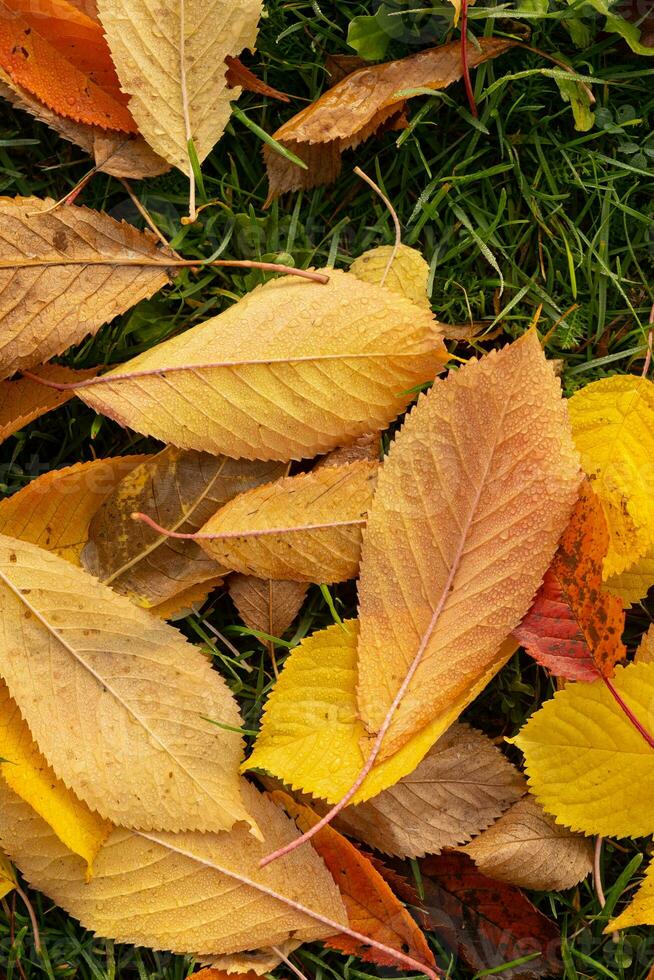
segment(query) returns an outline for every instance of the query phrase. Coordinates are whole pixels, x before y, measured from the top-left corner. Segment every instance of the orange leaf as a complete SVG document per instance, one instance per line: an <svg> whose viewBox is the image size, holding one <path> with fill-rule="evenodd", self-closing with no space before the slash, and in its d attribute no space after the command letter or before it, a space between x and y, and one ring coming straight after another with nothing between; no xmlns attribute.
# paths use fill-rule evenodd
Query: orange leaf
<svg viewBox="0 0 654 980"><path fill-rule="evenodd" d="M35 381L25 378L0 381L0 443L34 420L64 404L74 396L74 390L60 391L46 387ZM35 369L33 373L49 380L68 383L83 380L96 374L99 368L78 371L56 365L47 364Z"/></svg>
<svg viewBox="0 0 654 980"><path fill-rule="evenodd" d="M270 86L260 79L237 58L228 55L225 59L227 67L226 78L229 88L240 87L246 91L253 92L288 103L290 99L288 95Z"/></svg>
<svg viewBox="0 0 654 980"><path fill-rule="evenodd" d="M433 968L435 964L433 955L421 930L369 859L344 837L327 825L312 837L311 843L323 859L337 885L346 908L349 928L404 953ZM325 939L324 944L347 954L357 955L362 960L383 965L397 965L397 961L373 947L367 947L347 935L341 934ZM305 832L318 822L319 818L310 807L299 803L282 791L274 791L270 796L294 819L300 831Z"/></svg>
<svg viewBox="0 0 654 980"><path fill-rule="evenodd" d="M532 607L514 634L516 638L536 661L558 676L571 680L594 681L600 676L611 677L615 664L626 656L626 651L621 639L625 619L621 600L602 590L602 564L609 546L609 534L601 503L587 482L582 485L580 496L554 558Z"/></svg>
<svg viewBox="0 0 654 980"><path fill-rule="evenodd" d="M36 6L29 0L0 0L0 64L13 81L61 116L108 130L136 133L137 127L127 107L127 98L121 91L101 26L66 0L43 0Z"/></svg>

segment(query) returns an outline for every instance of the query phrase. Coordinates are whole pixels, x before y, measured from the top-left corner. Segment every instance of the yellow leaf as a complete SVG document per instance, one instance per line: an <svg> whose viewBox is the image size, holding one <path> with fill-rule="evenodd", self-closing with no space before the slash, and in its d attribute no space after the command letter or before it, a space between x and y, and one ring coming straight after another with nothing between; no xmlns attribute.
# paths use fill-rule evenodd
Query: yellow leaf
<svg viewBox="0 0 654 980"><path fill-rule="evenodd" d="M284 465L246 461L237 461L194 451L186 452L169 445L159 453L145 460L122 479L96 512L89 526L89 540L82 554L84 567L103 582L144 608L156 607L164 602L166 610L188 589L218 577L225 571L225 567L211 561L197 543L169 538L132 519L132 513L137 511L156 516L157 521L168 529L184 533L194 533L219 509L235 496L283 475Z"/></svg>
<svg viewBox="0 0 654 980"><path fill-rule="evenodd" d="M244 765L243 769L264 769L291 787L335 803L350 789L365 761L362 749L363 727L358 719L356 699L358 623L349 620L343 627L335 625L305 638L289 656L265 706L262 726L251 756ZM353 799L356 804L376 795L415 769L440 735L460 715L463 705L454 701L442 717L419 732L394 756L375 766ZM497 660L502 666L516 649L511 640ZM490 673L479 679L473 697L492 679Z"/></svg>
<svg viewBox="0 0 654 980"><path fill-rule="evenodd" d="M654 864L650 863L648 867L644 878L635 896L627 907L616 917L611 920L604 930L605 933L611 933L618 930L640 925L654 925Z"/></svg>
<svg viewBox="0 0 654 980"><path fill-rule="evenodd" d="M84 859L90 872L98 850L113 828L112 824L100 817L75 796L56 776L34 743L28 728L21 716L4 683L0 681L0 755L3 759L0 770L8 786L41 816L67 848Z"/></svg>
<svg viewBox="0 0 654 980"><path fill-rule="evenodd" d="M114 823L145 829L224 830L240 820L250 821L240 795L238 768L242 755L239 710L227 686L199 649L184 640L177 631L109 589L83 570L31 544L2 536L0 540L0 601L2 605L4 641L0 672L38 747L59 778L89 806Z"/></svg>
<svg viewBox="0 0 654 980"><path fill-rule="evenodd" d="M654 585L654 545L648 552L637 560L621 573L611 576L605 583L606 590L612 594L619 596L623 601L625 607L635 604L646 597L648 592Z"/></svg>
<svg viewBox="0 0 654 980"><path fill-rule="evenodd" d="M79 566L81 553L88 538L89 524L93 515L119 482L148 457L136 455L95 460L58 470L53 470L37 478L12 496L0 501L0 534L30 542Z"/></svg>
<svg viewBox="0 0 654 980"><path fill-rule="evenodd" d="M320 284L286 276L259 287L223 313L154 348L78 391L81 398L93 408L124 424L177 446L236 457L287 460L315 456L385 427L411 400L410 390L439 371L445 357L439 326L430 314L389 290L360 280L347 273L329 270L329 284Z"/></svg>
<svg viewBox="0 0 654 980"><path fill-rule="evenodd" d="M269 850L286 844L299 836L294 824L269 800L243 781L243 797L265 834L265 841L256 841L243 824L228 833L144 833L116 828L97 853L92 878L87 882L84 862L67 850L44 821L0 780L0 840L31 886L40 890L96 934L124 942L182 954L190 952L210 961L214 955L283 945L290 939L311 941L339 931L284 903L295 900L316 914L346 925L346 913L337 888L319 856L308 846L262 870L257 865ZM279 899L265 893L269 888Z"/></svg>
<svg viewBox="0 0 654 980"><path fill-rule="evenodd" d="M371 504L379 470L379 463L362 461L335 467L329 466L282 479L239 495L224 506L201 528L199 542L206 552L223 567L262 578L283 579L300 582L334 583L356 577L358 573L362 531Z"/></svg>
<svg viewBox="0 0 654 980"><path fill-rule="evenodd" d="M654 830L651 787L654 783L654 750L626 716L602 680L591 683L573 683L558 693L532 716L513 741L523 752L532 791L545 810L555 816L559 823L586 834L623 837L650 835ZM613 683L617 691L648 732L654 732L654 662L617 667Z"/></svg>
<svg viewBox="0 0 654 980"><path fill-rule="evenodd" d="M357 699L359 714L372 740L377 735L406 678L413 672L382 743L381 758L388 759L426 725L437 724L439 735L451 724L453 704L461 711L475 697L481 678L487 679L504 664L499 648L528 611L567 523L579 490L580 472L559 384L534 331L518 341L439 380L414 408L394 442L382 468L364 536L359 587L360 630Z"/></svg>
<svg viewBox="0 0 654 980"><path fill-rule="evenodd" d="M52 210L53 201L19 197L0 199L0 216L3 232L0 248L0 317L3 331L0 355L0 378L7 378L19 370L40 364L97 331L105 323L163 287L171 278L164 262L172 257L151 233L140 231L131 225L85 207L69 206ZM111 265L121 260L140 260L151 265Z"/></svg>
<svg viewBox="0 0 654 980"><path fill-rule="evenodd" d="M604 577L609 580L629 568L654 548L654 384L646 379L629 375L616 375L593 383L575 393L568 403L575 442L580 453L584 470L593 481L593 487L604 507L610 534L610 548L604 563Z"/></svg>
<svg viewBox="0 0 654 980"><path fill-rule="evenodd" d="M16 878L14 869L11 863L4 854L0 854L0 900L12 891L16 884Z"/></svg>
<svg viewBox="0 0 654 980"><path fill-rule="evenodd" d="M192 139L199 160L203 161L221 136L231 115L231 102L238 98L241 90L227 88L225 58L254 48L263 0L187 0L183 3L164 3L154 7L145 0L98 0L98 13L106 34L122 88L130 95L129 108L142 135L158 154L183 171L189 173L188 143Z"/></svg>
<svg viewBox="0 0 654 980"><path fill-rule="evenodd" d="M63 405L74 396L74 391L59 391L42 385L36 381L25 378L11 381L0 381L0 442L41 416ZM78 371L56 365L46 365L34 369L33 373L56 382L71 383L85 379L97 373L97 369Z"/></svg>
<svg viewBox="0 0 654 980"><path fill-rule="evenodd" d="M365 252L351 264L349 272L358 278L368 282L383 284L389 289L405 297L417 305L429 309L431 305L427 290L430 272L429 265L419 251L401 244L395 256L393 246L381 246Z"/></svg>

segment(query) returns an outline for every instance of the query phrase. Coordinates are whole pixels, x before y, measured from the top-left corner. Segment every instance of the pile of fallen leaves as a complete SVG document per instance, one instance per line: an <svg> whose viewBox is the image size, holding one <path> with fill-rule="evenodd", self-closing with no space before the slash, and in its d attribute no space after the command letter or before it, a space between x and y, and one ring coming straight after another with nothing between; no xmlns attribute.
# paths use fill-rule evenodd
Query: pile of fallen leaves
<svg viewBox="0 0 654 980"><path fill-rule="evenodd" d="M285 270L222 313L112 369L76 371L48 362L192 266L153 235L74 204L19 198L0 201L0 430L3 438L74 396L111 420L165 444L157 454L99 459L46 473L0 504L0 773L0 843L26 880L102 937L192 955L217 971L266 973L302 943L316 940L366 961L435 976L439 970L423 930L433 930L476 971L524 957L523 977L559 972L557 927L520 890L570 889L592 871L593 836L646 837L654 833L654 631L645 635L631 663L623 643L626 610L654 584L654 387L648 378L622 374L589 384L567 401L534 327L514 343L463 363L447 352L448 327L434 319L427 298L428 267L419 254L400 245L366 252L348 270ZM95 166L118 176L146 176L174 164L194 178L229 118L232 83L258 84L234 57L255 40L261 2L187 4L192 30L176 8L163 6L153 24L146 3L98 0L99 20L67 0L3 1L0 7L2 94L94 153ZM460 43L352 73L282 128L266 151L272 195L336 178L342 153L381 128L405 125L406 89L441 87L508 45L486 38L462 68ZM277 679L268 696L260 732L247 759L238 704L222 675L171 623L223 583L248 628L268 643ZM523 754L527 780L496 743L457 719L520 646L557 679L559 688L511 741ZM273 643L296 620L309 586L357 579L359 616L303 638L277 673ZM606 930L654 922L654 878L651 874ZM420 860L423 895L403 876L405 858ZM384 458L380 435L409 409ZM11 864L3 863L3 891L20 887ZM356 92L358 110L342 115Z"/></svg>

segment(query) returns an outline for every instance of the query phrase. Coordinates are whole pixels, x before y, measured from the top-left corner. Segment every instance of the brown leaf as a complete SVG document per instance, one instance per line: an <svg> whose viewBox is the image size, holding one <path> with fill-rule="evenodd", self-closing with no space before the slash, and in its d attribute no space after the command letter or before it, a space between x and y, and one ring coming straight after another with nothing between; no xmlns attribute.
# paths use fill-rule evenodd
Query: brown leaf
<svg viewBox="0 0 654 980"><path fill-rule="evenodd" d="M0 316L4 325L0 350L0 378L8 377L19 370L40 364L94 333L105 323L163 287L170 279L164 263L170 256L151 233L139 231L135 227L84 207L68 206L50 210L54 202L31 198L0 198ZM112 267L111 262L126 258L156 260L156 266L124 265Z"/></svg>
<svg viewBox="0 0 654 980"><path fill-rule="evenodd" d="M59 391L44 386L30 379L23 378L16 381L0 381L0 443L36 419L66 403L75 395L73 391ZM33 373L50 380L67 383L76 382L95 375L99 369L95 368L79 371L57 365L46 365L35 369Z"/></svg>
<svg viewBox="0 0 654 980"><path fill-rule="evenodd" d="M289 96L270 86L261 80L237 58L228 55L225 59L227 67L226 80L230 88L239 87L246 91L257 93L286 103L290 102Z"/></svg>
<svg viewBox="0 0 654 980"><path fill-rule="evenodd" d="M282 636L294 621L305 600L308 589L307 584L284 580L262 579L254 576L237 573L229 577L229 593L243 621L248 628L278 638Z"/></svg>
<svg viewBox="0 0 654 980"><path fill-rule="evenodd" d="M440 851L469 839L490 825L526 791L526 784L520 773L484 735L464 724L456 723L440 738L416 769L397 783L366 802L344 808L334 822L340 831L354 837L387 854L414 858Z"/></svg>
<svg viewBox="0 0 654 980"><path fill-rule="evenodd" d="M450 852L436 857L428 858L421 862L426 909L430 920L430 927L453 952L458 955L465 966L474 972L489 970L507 980L535 980L561 974L560 934L556 924L539 912L518 888L488 878L481 874L470 858L460 853ZM499 971L497 967L525 956L533 956L526 964Z"/></svg>
<svg viewBox="0 0 654 980"><path fill-rule="evenodd" d="M350 928L414 958L432 968L435 964L433 955L419 927L369 860L357 848L328 825L312 836L311 844L323 859L343 898ZM327 946L358 957L364 961L385 965L398 965L397 959L372 947L365 945L344 934L326 939ZM271 797L294 819L299 829L304 832L315 826L319 818L309 806L297 802L285 793L277 791Z"/></svg>
<svg viewBox="0 0 654 980"><path fill-rule="evenodd" d="M0 533L29 542L54 553L76 565L80 565L82 550L88 539L89 524L93 515L121 480L148 457L140 455L95 460L48 472L37 478L12 496L0 501Z"/></svg>
<svg viewBox="0 0 654 980"><path fill-rule="evenodd" d="M634 658L637 663L654 663L654 623L643 636Z"/></svg>
<svg viewBox="0 0 654 980"><path fill-rule="evenodd" d="M463 849L474 861L480 871L489 877L524 888L545 891L557 891L573 887L593 870L593 843L591 839L572 832L556 823L552 817L545 813L533 796L529 795L515 804L494 824L477 837Z"/></svg>
<svg viewBox="0 0 654 980"><path fill-rule="evenodd" d="M304 170L267 146L263 148L270 184L268 201L287 191L312 187L335 180L341 170L341 155L345 150L355 148L385 125L391 125L404 111L408 96L400 94L411 89L442 89L462 77L461 42L452 43L426 50L397 61L360 69L350 74L323 94L317 101L293 117L274 133L274 138L306 163L308 168ZM513 45L511 41L495 38L479 38L480 49L469 46L468 66L475 67L501 54Z"/></svg>
<svg viewBox="0 0 654 980"><path fill-rule="evenodd" d="M169 446L130 472L103 503L91 522L88 543L82 555L83 566L105 584L146 608L170 602L191 587L221 576L225 569L214 561L193 541L173 539L157 533L146 525L132 519L132 512L153 513L166 528L183 533L194 533L233 497L282 475L285 467L281 464L236 460L194 451L185 451Z"/></svg>

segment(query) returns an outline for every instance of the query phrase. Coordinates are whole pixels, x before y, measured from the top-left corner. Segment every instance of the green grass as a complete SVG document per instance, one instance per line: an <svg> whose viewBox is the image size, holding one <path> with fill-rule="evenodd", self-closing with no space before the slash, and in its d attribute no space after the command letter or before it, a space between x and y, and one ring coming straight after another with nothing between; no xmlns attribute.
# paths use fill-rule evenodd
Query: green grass
<svg viewBox="0 0 654 980"><path fill-rule="evenodd" d="M576 133L570 108L562 102L555 81L538 70L551 64L520 48L479 69L473 79L480 110L479 123L471 121L461 84L440 95L415 99L410 131L381 137L346 157L338 184L281 200L265 212L266 184L259 137L237 118L203 167L207 207L194 227L179 224L186 208L186 182L177 172L133 187L164 234L185 257L273 258L305 267L333 262L342 268L369 246L392 241L392 222L381 204L351 171L357 162L381 185L400 215L405 243L419 247L430 263L432 304L443 322L485 321L489 337L476 345L480 351L521 333L542 305L540 330L551 334L547 354L561 360L566 393L607 374L641 370L652 303L654 176L649 136L654 115L654 60L638 58L591 22L591 45L581 52L573 46L563 19L571 10L561 5L546 20L531 21L536 46L566 58L578 73L594 77L599 124L588 133ZM247 118L270 134L293 112L326 88L325 53L352 53L345 41L350 18L375 11L376 3L270 1L262 27L256 72L294 97L294 109L247 95L239 103ZM42 932L43 954L36 955L23 905L9 897L0 920L0 964L8 978L182 979L193 964L178 958L113 945L93 938L41 895L31 894ZM224 309L260 281L262 274L203 268L198 274L184 270L173 285L109 326L62 359L74 367L116 363ZM11 493L44 471L84 459L143 450L154 445L73 402L23 430L0 447L0 491ZM630 930L617 943L601 934L606 922L590 880L570 892L535 895L536 904L563 927L566 978L645 978L654 957L654 942L647 930ZM82 152L5 105L0 150L1 193L64 197L89 168ZM228 598L218 593L198 615L181 624L190 638L207 646L243 706L245 729L255 729L273 677L263 645L241 630ZM511 735L551 691L544 672L518 654L465 716L492 736ZM639 878L632 859L648 850L644 841L622 841L604 848L604 876L608 902L624 902ZM357 980L385 973L312 946L296 955L308 976ZM79 202L143 224L120 182L96 174ZM406 15L406 32L391 45L393 57L445 38L447 22L436 7L437 16ZM289 639L292 643L332 620L328 601L314 588ZM475 7L471 24L475 33L516 31L517 24L489 18L492 8ZM654 603L630 614L628 636L631 646L651 621ZM339 614L353 614L356 590L350 584L330 590ZM472 976L442 949L438 960L455 980ZM216 628L240 651L238 657L213 633ZM455 350L464 358L474 352L463 343Z"/></svg>

